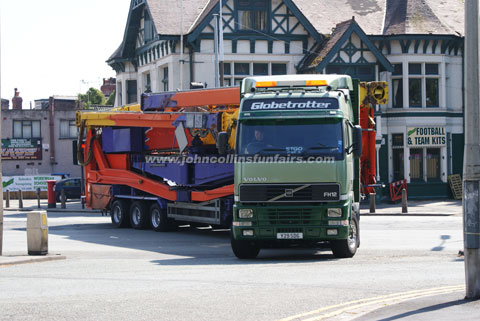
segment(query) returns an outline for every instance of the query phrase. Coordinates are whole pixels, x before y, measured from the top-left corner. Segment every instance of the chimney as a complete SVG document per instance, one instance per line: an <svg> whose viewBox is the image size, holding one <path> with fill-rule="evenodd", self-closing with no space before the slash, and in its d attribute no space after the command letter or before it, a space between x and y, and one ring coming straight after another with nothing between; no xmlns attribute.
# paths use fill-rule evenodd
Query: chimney
<svg viewBox="0 0 480 321"><path fill-rule="evenodd" d="M23 99L20 96L20 92L15 87L15 93L13 98L12 99L12 108L15 110L21 110L22 108Z"/></svg>

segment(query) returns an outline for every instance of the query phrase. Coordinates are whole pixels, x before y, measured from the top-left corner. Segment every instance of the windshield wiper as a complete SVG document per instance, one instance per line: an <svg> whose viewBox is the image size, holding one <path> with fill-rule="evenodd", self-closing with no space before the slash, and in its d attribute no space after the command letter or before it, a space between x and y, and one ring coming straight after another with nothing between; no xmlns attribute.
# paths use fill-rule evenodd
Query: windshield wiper
<svg viewBox="0 0 480 321"><path fill-rule="evenodd" d="M260 149L260 150L256 152L258 153L266 151L285 151L285 149L277 148L262 148L264 149Z"/></svg>
<svg viewBox="0 0 480 321"><path fill-rule="evenodd" d="M318 144L322 146L313 146L309 147L302 152L301 154L302 156L306 155L309 151L316 150L317 150L335 149L335 150L339 148L336 146L327 146L322 144Z"/></svg>

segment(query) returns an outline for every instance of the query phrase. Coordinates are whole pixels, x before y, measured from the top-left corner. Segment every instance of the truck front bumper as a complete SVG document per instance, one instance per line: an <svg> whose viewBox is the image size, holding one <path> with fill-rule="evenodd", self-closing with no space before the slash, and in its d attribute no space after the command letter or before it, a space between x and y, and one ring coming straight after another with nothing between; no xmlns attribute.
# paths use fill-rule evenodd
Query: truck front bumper
<svg viewBox="0 0 480 321"><path fill-rule="evenodd" d="M344 202L323 204L316 206L289 205L281 206L255 206L235 204L234 209L234 220L232 226L233 237L237 240L244 240L257 241L261 243L275 242L279 244L297 244L346 239L349 232L349 222L350 215L349 208L349 201ZM252 218L239 218L239 210L244 208L252 209L254 214ZM327 213L328 208L340 208L342 213L340 217L329 217Z"/></svg>

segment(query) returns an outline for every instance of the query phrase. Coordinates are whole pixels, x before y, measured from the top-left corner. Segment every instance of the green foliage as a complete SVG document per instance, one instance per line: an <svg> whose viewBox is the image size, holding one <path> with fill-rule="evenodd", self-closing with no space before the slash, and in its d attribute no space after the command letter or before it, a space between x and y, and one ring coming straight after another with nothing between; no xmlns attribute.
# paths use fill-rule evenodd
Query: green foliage
<svg viewBox="0 0 480 321"><path fill-rule="evenodd" d="M79 93L78 98L80 105L84 108L89 108L93 105L104 105L105 103L105 98L102 92L99 90L95 88L91 87L85 94L80 94Z"/></svg>
<svg viewBox="0 0 480 321"><path fill-rule="evenodd" d="M114 105L116 92L115 89L110 95L108 99L105 104L109 106L113 106Z"/></svg>

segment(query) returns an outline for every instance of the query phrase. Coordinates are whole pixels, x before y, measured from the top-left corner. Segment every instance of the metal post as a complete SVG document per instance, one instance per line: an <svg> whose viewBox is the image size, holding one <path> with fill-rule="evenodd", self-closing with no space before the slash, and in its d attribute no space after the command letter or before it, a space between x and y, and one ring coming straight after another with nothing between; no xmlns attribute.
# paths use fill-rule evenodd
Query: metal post
<svg viewBox="0 0 480 321"><path fill-rule="evenodd" d="M219 88L219 61L218 42L218 14L214 14L214 44L215 60L215 64L214 62L215 68L215 88Z"/></svg>
<svg viewBox="0 0 480 321"><path fill-rule="evenodd" d="M370 196L370 213L375 213L376 211L376 203L375 201L376 193L370 193L369 198Z"/></svg>
<svg viewBox="0 0 480 321"><path fill-rule="evenodd" d="M19 190L18 193L18 207L19 209L23 209L23 194L22 190Z"/></svg>
<svg viewBox="0 0 480 321"><path fill-rule="evenodd" d="M478 0L467 0L465 3L465 65L464 70L465 82L465 114L464 118L465 126L465 139L463 181L463 206L464 246L466 290L466 299L480 299L480 225L479 208L480 204L479 195L480 171L480 136L479 129L480 125L479 112L479 48L478 44L479 38L479 7Z"/></svg>
<svg viewBox="0 0 480 321"><path fill-rule="evenodd" d="M85 207L85 185L84 172L84 168L85 167L81 166L81 206L83 210Z"/></svg>
<svg viewBox="0 0 480 321"><path fill-rule="evenodd" d="M61 208L64 209L66 208L66 197L64 189L62 189L61 192Z"/></svg>
<svg viewBox="0 0 480 321"><path fill-rule="evenodd" d="M402 191L402 213L408 213L407 195L407 192L405 188L403 188Z"/></svg>
<svg viewBox="0 0 480 321"><path fill-rule="evenodd" d="M184 2L185 1L181 0L181 14L180 21L181 19L180 29L181 27L180 34L180 90L184 90L183 83L183 74L184 54ZM194 80L189 80L192 81Z"/></svg>
<svg viewBox="0 0 480 321"><path fill-rule="evenodd" d="M36 191L37 193L37 208L41 208L41 200L40 202L41 189L39 188L38 187Z"/></svg>
<svg viewBox="0 0 480 321"><path fill-rule="evenodd" d="M0 193L0 256L2 256L3 244L3 222L4 218L3 211L3 185L2 187L2 193ZM2 181L2 173L1 158L1 154L0 156L0 181ZM1 28L1 17L0 20L0 44L1 42L1 33L2 35ZM0 47L0 71L1 69L1 45ZM1 84L0 86L0 106L1 104ZM0 122L0 139L1 137L1 120ZM2 119L1 116L1 106L0 107L0 119ZM1 83L1 72L0 74L0 83Z"/></svg>
<svg viewBox="0 0 480 321"><path fill-rule="evenodd" d="M10 192L8 189L6 192L6 201L5 208L9 208L10 206Z"/></svg>
<svg viewBox="0 0 480 321"><path fill-rule="evenodd" d="M219 1L219 79L220 87L224 87L224 53L223 32L223 0Z"/></svg>

